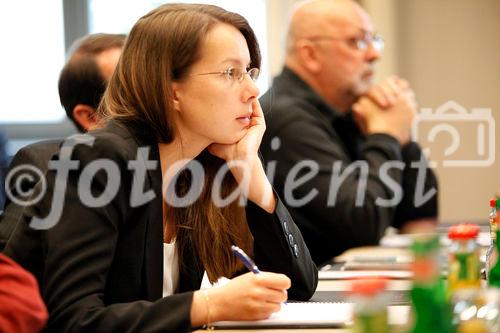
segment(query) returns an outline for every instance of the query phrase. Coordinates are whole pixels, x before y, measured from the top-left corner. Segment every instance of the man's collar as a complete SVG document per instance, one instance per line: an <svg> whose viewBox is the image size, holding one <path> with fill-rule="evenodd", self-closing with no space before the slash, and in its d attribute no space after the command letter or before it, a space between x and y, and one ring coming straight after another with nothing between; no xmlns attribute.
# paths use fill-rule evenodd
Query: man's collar
<svg viewBox="0 0 500 333"><path fill-rule="evenodd" d="M279 78L287 81L287 85L286 89L291 90L297 96L308 101L316 107L322 115L328 119L331 122L344 115L333 108L320 96L297 74L293 70L286 66L285 65Z"/></svg>

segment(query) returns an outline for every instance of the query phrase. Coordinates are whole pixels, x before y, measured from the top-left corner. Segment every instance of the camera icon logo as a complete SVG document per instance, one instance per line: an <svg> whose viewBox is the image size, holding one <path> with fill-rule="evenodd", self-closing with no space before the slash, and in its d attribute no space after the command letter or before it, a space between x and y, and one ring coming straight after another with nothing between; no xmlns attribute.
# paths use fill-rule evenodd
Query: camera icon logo
<svg viewBox="0 0 500 333"><path fill-rule="evenodd" d="M484 167L491 166L495 160L495 122L490 108L473 108L469 111L457 102L450 100L437 108L434 112L429 108L421 108L421 113L416 116L412 126L412 136L414 141L418 141L425 147L424 154L429 158L432 152L432 160L441 162L443 167ZM435 168L436 162L430 161L430 165Z"/></svg>

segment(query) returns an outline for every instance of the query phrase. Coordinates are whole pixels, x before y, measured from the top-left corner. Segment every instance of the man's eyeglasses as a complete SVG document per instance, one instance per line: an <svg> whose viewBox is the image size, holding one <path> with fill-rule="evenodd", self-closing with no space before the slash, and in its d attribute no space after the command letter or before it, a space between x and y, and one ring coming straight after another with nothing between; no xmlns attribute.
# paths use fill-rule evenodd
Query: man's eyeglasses
<svg viewBox="0 0 500 333"><path fill-rule="evenodd" d="M378 52L382 52L384 48L384 41L381 36L376 34L374 35L369 34L365 34L365 36L361 37L343 38L339 38L327 36L313 36L305 39L312 41L345 41L351 45L354 48L360 51L366 51L370 45Z"/></svg>
<svg viewBox="0 0 500 333"><path fill-rule="evenodd" d="M222 71L204 73L192 74L189 76L208 75L213 75L217 74L222 75L226 77L226 79L233 81L242 81L244 77L245 74L248 74L253 81L255 81L258 79L260 72L259 68L252 68L248 70L248 71L237 68L232 68L232 67Z"/></svg>

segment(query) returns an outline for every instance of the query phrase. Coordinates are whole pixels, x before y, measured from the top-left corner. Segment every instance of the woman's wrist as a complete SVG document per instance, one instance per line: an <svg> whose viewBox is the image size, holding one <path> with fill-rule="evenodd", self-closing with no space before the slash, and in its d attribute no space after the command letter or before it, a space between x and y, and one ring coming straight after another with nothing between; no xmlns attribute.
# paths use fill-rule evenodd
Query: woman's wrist
<svg viewBox="0 0 500 333"><path fill-rule="evenodd" d="M230 168L231 171L235 179L239 185L241 187L246 198L254 203L269 213L273 213L275 209L277 202L273 189L266 175L260 159L256 156L253 160L249 161L244 165L236 164Z"/></svg>
<svg viewBox="0 0 500 333"><path fill-rule="evenodd" d="M206 302L203 295L200 290L193 293L193 298L190 311L191 325L193 327L200 327L206 324L207 318L208 313L207 312Z"/></svg>
<svg viewBox="0 0 500 333"><path fill-rule="evenodd" d="M259 167L255 169L256 171L251 180L248 193L248 199L269 213L274 213L276 207L277 201L272 187L265 173L261 163L259 162Z"/></svg>
<svg viewBox="0 0 500 333"><path fill-rule="evenodd" d="M204 325L207 330L214 330L213 321L212 317L211 316L211 310L210 297L207 289L203 289L202 292L205 300L206 310L207 315L206 324Z"/></svg>
<svg viewBox="0 0 500 333"><path fill-rule="evenodd" d="M208 329L213 328L212 323L225 319L221 317L218 304L220 303L220 297L218 288L212 288L208 289L204 289L193 292L193 300L191 308L191 327L204 327Z"/></svg>

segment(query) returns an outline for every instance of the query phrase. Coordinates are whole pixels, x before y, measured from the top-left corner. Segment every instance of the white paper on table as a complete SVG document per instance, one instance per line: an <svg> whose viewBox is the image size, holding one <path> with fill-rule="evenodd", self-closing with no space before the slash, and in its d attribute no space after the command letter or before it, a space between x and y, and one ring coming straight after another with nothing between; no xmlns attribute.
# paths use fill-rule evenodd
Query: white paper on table
<svg viewBox="0 0 500 333"><path fill-rule="evenodd" d="M413 273L410 271L399 271L393 270L379 271L375 270L365 271L359 270L345 271L341 271L330 270L326 271L318 271L318 279L323 280L352 279L364 277L383 277L393 279L410 279L413 277Z"/></svg>
<svg viewBox="0 0 500 333"><path fill-rule="evenodd" d="M215 327L222 328L251 327L344 327L351 324L353 319L352 315L353 307L353 303L330 303L308 302L295 302L282 305L281 310L273 315L268 319L256 321L225 321L213 323ZM410 306L388 306L388 320L390 325L405 325L408 321L410 310Z"/></svg>

